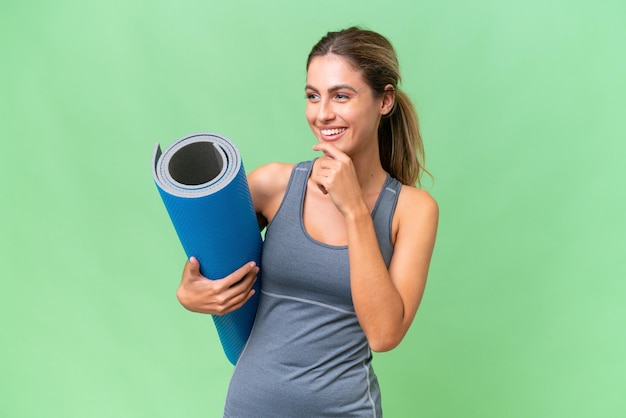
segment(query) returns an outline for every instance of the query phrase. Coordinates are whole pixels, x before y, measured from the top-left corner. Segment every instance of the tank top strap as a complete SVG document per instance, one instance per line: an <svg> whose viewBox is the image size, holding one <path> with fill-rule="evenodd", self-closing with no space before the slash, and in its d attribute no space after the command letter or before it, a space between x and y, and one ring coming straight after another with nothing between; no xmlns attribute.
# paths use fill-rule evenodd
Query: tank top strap
<svg viewBox="0 0 626 418"><path fill-rule="evenodd" d="M293 167L284 197L274 218L268 226L268 232L272 224L281 223L286 216L292 222L301 218L301 206L303 201L307 183L313 165L313 161L304 161L298 163Z"/></svg>
<svg viewBox="0 0 626 418"><path fill-rule="evenodd" d="M392 227L393 217L402 185L398 180L387 174L387 178L382 188L372 213L373 222L382 256L388 268L393 254Z"/></svg>
<svg viewBox="0 0 626 418"><path fill-rule="evenodd" d="M292 171L291 177L288 184L283 203L293 207L289 209L296 209L300 214L301 210L301 207L304 197L308 181L313 165L313 161L304 161L296 164Z"/></svg>
<svg viewBox="0 0 626 418"><path fill-rule="evenodd" d="M372 211L372 217L380 251L388 268L393 254L392 227L392 222L398 198L402 185L399 181L388 174ZM297 163L294 167L282 202L277 213L272 222L268 227L268 231L274 223L281 222L285 219L291 219L291 223L294 219L301 220L302 213L301 209L309 177L315 160L310 160Z"/></svg>
<svg viewBox="0 0 626 418"><path fill-rule="evenodd" d="M306 189L306 187L313 165L314 159L309 161L303 161L296 164L293 169L292 176L289 187L289 191L296 196L303 196Z"/></svg>

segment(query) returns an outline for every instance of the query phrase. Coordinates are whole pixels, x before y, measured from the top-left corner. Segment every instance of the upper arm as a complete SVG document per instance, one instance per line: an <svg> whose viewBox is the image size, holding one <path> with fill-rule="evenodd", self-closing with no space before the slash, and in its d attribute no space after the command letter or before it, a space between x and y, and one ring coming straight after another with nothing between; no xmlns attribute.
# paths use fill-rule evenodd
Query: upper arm
<svg viewBox="0 0 626 418"><path fill-rule="evenodd" d="M261 230L272 220L279 207L285 192L293 165L273 162L259 167L248 174L247 178L254 207Z"/></svg>
<svg viewBox="0 0 626 418"><path fill-rule="evenodd" d="M410 325L420 304L425 287L437 230L439 212L437 203L426 191L407 186L403 186L396 209L397 231L395 235L394 252L389 269L389 273L393 282L401 297L404 307L403 326L405 333Z"/></svg>

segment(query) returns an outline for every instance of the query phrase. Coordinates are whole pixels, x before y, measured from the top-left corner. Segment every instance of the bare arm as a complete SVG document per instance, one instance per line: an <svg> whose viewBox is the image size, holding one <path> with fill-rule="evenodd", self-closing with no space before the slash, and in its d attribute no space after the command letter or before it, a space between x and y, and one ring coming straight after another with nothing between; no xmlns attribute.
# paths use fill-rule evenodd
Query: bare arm
<svg viewBox="0 0 626 418"><path fill-rule="evenodd" d="M326 190L344 217L347 232L351 290L356 314L372 349L376 351L387 351L397 346L405 336L420 304L424 290L435 239L438 220L438 208L436 202L424 191L403 185L394 217L394 225L397 232L394 247L394 254L388 270L385 265L378 244L371 215L363 199L350 158L333 147L324 145L315 147L328 155L320 158L320 169L314 180Z"/></svg>
<svg viewBox="0 0 626 418"><path fill-rule="evenodd" d="M425 191L403 186L396 212L399 222L393 257L389 269L386 268L379 249L371 216L366 212L357 212L346 217L352 292L356 312L373 351L387 351L397 346L405 336L415 316L423 295L435 239L438 217L438 209L434 200Z"/></svg>
<svg viewBox="0 0 626 418"><path fill-rule="evenodd" d="M252 171L248 177L248 181L253 202L260 228L263 229L272 220L282 201L290 176L294 164L279 163L275 162L260 167Z"/></svg>

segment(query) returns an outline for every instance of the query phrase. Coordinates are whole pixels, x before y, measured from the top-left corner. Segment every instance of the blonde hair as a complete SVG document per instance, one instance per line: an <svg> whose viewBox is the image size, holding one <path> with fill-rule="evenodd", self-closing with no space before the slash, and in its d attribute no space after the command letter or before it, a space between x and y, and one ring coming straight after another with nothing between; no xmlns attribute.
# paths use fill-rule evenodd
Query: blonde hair
<svg viewBox="0 0 626 418"><path fill-rule="evenodd" d="M307 60L307 70L312 59L318 56L323 56L331 53L347 59L356 69L360 70L364 79L378 97L384 94L386 86L392 85L395 92L395 100L393 110L383 117L378 128L378 137L380 158L383 168L404 185L421 185L420 179L423 172L429 173L424 166L424 150L419 128L418 118L414 107L408 96L397 87L401 79L396 53L391 43L383 36L375 32L357 27L352 27L336 32L328 32L312 49Z"/></svg>

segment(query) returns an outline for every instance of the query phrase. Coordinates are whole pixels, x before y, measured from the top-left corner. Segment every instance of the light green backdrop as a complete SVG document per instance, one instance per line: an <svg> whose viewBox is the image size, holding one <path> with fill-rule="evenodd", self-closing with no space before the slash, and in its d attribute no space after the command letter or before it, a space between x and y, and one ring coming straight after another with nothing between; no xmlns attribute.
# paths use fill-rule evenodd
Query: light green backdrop
<svg viewBox="0 0 626 418"><path fill-rule="evenodd" d="M626 307L624 159L626 155L626 4L622 1L412 1L220 2L207 0L4 2L0 3L0 255L0 417L218 417L232 369L221 352L211 318L186 312L174 298L185 257L150 177L150 157L155 141L167 146L177 138L198 131L220 132L237 142L248 170L272 160L295 161L310 158L313 139L304 121L304 62L309 49L325 32L357 23L386 34L398 49L406 89L418 106L433 183L425 182L441 206L440 230L424 302L409 334L397 350L375 356L387 417L626 417Z"/></svg>

